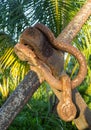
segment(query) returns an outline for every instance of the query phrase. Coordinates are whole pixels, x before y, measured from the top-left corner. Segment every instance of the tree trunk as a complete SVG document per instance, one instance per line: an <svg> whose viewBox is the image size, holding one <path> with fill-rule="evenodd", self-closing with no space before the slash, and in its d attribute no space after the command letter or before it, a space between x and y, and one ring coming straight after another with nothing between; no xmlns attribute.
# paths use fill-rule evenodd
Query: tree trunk
<svg viewBox="0 0 91 130"><path fill-rule="evenodd" d="M91 0L88 0L84 6L82 8L77 14L74 18L62 32L57 38L58 41L60 42L60 41L64 43L64 44L66 43L70 44L74 38L80 30L82 26L86 21L91 14ZM74 103L76 104L78 112L77 118L75 119L74 120L75 125L76 125L79 130L83 130L89 128L89 130L91 130L91 112L88 108L85 102L78 91L76 90L78 89L74 89L73 91Z"/></svg>
<svg viewBox="0 0 91 130"><path fill-rule="evenodd" d="M16 116L27 102L32 96L39 86L40 84L38 77L35 72L31 71L25 76L25 77L23 81L19 84L15 91L11 94L7 100L1 108L0 111L0 130L6 130Z"/></svg>
<svg viewBox="0 0 91 130"><path fill-rule="evenodd" d="M65 26L65 28L57 38L57 40L63 43L68 43L69 45L80 30L82 27L82 26L86 21L91 14L91 0L88 0L83 6L77 14L73 19L68 25L66 28Z"/></svg>
<svg viewBox="0 0 91 130"><path fill-rule="evenodd" d="M2 107L1 106L0 113L0 130L6 130L15 117L27 102L30 97L32 97L33 94L36 90L40 84L40 83L36 74L32 71L28 73L27 76L25 76L24 80L20 83L16 90L10 96ZM71 43L73 39L77 34L80 30L82 26L90 15L91 13L91 0L88 0L87 2L78 13L75 17L69 24L62 32L57 38L57 40L62 42L65 43ZM74 101L77 106L78 110L80 110L82 111L78 117L78 118L74 120L75 123L78 128L79 129L83 129L87 128L89 124L90 127L91 125L91 116L89 116L91 113L87 107L86 103L84 102L79 93L75 88L74 92ZM80 103L82 103L81 107L80 104ZM84 125L84 128L83 127Z"/></svg>

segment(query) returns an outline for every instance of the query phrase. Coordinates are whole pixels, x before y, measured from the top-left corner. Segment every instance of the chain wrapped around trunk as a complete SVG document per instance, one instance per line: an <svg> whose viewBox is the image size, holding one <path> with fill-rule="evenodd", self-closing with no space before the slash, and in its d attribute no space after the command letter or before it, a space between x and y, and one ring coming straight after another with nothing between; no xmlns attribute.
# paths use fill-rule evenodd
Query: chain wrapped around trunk
<svg viewBox="0 0 91 130"><path fill-rule="evenodd" d="M57 97L59 101L57 108L57 111L59 115L62 119L66 121L70 121L74 119L76 115L77 109L76 111L76 107L74 104L72 100L72 96L71 89L73 89L79 85L81 84L85 77L87 72L87 67L85 58L80 51L71 45L67 44L59 43L55 38L52 32L47 27L42 24L36 24L35 26L31 28L27 28L22 34L20 38L20 42L17 44L16 45L14 49L19 58L24 61L28 61L31 66L31 70L34 70L38 75L40 79L40 82L42 82L45 80L48 82L53 91ZM71 81L71 80L68 75L63 72L59 77L55 74L55 68L51 68L51 64L49 64L48 60L42 58L42 55L38 47L39 44L35 46L34 39L30 38L31 35L35 35L33 34L37 31L35 30L42 32L48 40L51 45L59 51L60 50L64 52L67 52L74 56L78 61L80 68L79 66L79 71L77 76ZM50 57L52 52L53 51L50 51ZM45 51L44 53L46 54ZM48 46L50 46L49 44ZM61 98L61 102L60 100ZM45 45L44 46L45 48Z"/></svg>

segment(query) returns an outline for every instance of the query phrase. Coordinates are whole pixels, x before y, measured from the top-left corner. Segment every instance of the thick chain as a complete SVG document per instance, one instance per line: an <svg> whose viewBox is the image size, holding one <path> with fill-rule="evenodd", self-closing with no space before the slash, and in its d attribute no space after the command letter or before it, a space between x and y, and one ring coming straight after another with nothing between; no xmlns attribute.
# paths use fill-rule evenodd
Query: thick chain
<svg viewBox="0 0 91 130"><path fill-rule="evenodd" d="M57 106L57 110L58 114L60 117L62 119L66 121L71 121L76 117L76 113L77 111L75 106L72 100L71 84L71 79L70 81L69 75L68 77L66 74L62 76L60 80L62 82L63 90L61 94L61 99L58 104Z"/></svg>
<svg viewBox="0 0 91 130"><path fill-rule="evenodd" d="M72 88L74 88L80 85L84 79L87 73L87 67L85 58L81 52L76 48L69 44L59 43L55 38L53 34L49 29L50 28L48 28L42 24L39 24L39 23L34 26L39 29L41 31L47 36L50 41L51 44L58 49L61 49L59 50L64 51L70 53L72 55L78 60L80 68L77 76L71 81L72 85Z"/></svg>
<svg viewBox="0 0 91 130"><path fill-rule="evenodd" d="M52 89L59 100L58 106L57 107L57 111L59 115L62 119L66 121L70 121L74 119L76 115L76 108L73 102L72 103L72 98L71 89L76 87L83 81L85 77L87 72L87 68L85 59L81 52L74 47L70 45L66 44L60 43L55 39L53 33L46 27L42 24L36 24L35 27L36 28L43 32L48 38L51 43L54 46L58 49L62 50L60 51L65 51L71 54L76 57L80 65L79 73L78 74L74 80L73 78L72 82L69 77L65 74L63 74L60 78L60 80L56 79L52 74L51 70L50 69L43 61L39 60L34 52L31 48L29 48L23 44L21 44L21 40L19 45L18 43L15 47L15 51L18 56L21 60L27 61L31 64L32 62L33 66L31 66L32 71L33 70L39 75L40 79L41 82L45 80L49 83ZM58 91L61 90L62 92ZM61 102L60 100L61 98Z"/></svg>
<svg viewBox="0 0 91 130"><path fill-rule="evenodd" d="M16 44L15 48L14 49L19 58L24 61L28 61L31 65L32 62L33 66L31 66L31 69L37 73L40 78L40 82L44 81L45 79L50 85L50 86L55 94L59 100L58 106L57 107L57 111L59 115L61 118L62 119L66 121L70 121L74 119L76 115L76 108L72 101L71 88L71 83L70 78L66 75L62 75L60 79L61 80L56 79L51 73L51 70L47 67L45 63L42 62L38 59L37 58L33 51L22 44ZM62 90L61 94L60 92L60 87ZM61 98L61 102L60 100Z"/></svg>

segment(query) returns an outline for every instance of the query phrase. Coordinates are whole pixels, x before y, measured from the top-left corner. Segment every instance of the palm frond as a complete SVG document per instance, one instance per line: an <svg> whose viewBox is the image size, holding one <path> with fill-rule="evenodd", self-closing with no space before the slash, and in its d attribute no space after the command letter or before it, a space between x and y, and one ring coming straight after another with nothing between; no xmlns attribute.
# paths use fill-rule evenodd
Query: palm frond
<svg viewBox="0 0 91 130"><path fill-rule="evenodd" d="M57 36L62 30L70 21L77 12L81 7L86 0L73 0L30 0L32 1L26 0L28 1L24 0L4 0L0 2L0 30L1 28L0 32L6 32L0 34L0 73L5 73L7 69L8 69L10 76L10 80L11 86L18 83L23 77L29 69L29 67L26 63L20 62L18 58L13 54L13 47L18 40L21 33L27 26L33 25L37 22L40 22L46 25L54 32L55 36ZM90 31L87 26L90 22L88 22L81 31L77 40L77 38L75 39L73 44L84 53L87 59L89 59L91 50L91 45L88 43L91 42L90 33L89 34ZM76 61L68 56L68 58L65 63L65 67L67 70L70 70L70 74L73 75L78 72L78 66ZM86 32L84 31L82 30L86 30ZM69 68L69 66L71 66L70 69ZM68 63L68 68L67 66ZM72 72L71 70L72 68Z"/></svg>
<svg viewBox="0 0 91 130"><path fill-rule="evenodd" d="M14 90L19 83L24 77L25 75L28 71L29 70L29 66L25 63L21 62L18 58L14 53L13 46L14 48L15 43L11 38L10 36L4 33L0 33L0 93L2 93L2 97L6 98L8 95L10 91L10 90Z"/></svg>
<svg viewBox="0 0 91 130"><path fill-rule="evenodd" d="M85 0L80 1L66 0L65 1L61 0L33 0L29 1L23 0L24 1L14 0L16 1L10 0L6 0L2 2L0 2L0 27L2 31L5 31L10 34L10 35L18 40L18 37L22 31L23 30L28 26L35 24L37 22L41 22L44 24L48 25L50 28L55 34L57 36L62 30L69 22L71 20Z"/></svg>
<svg viewBox="0 0 91 130"><path fill-rule="evenodd" d="M77 9L78 8L73 8L74 4L73 6L73 1L71 0L67 0L69 1L65 0L66 1L59 0L53 0L47 1L49 0L45 1L47 0L41 1L43 0L37 1L37 0L33 3L34 5L34 9L36 18L38 21L43 23L49 26L56 36L57 36L68 23L70 20L75 14L77 10ZM74 2L76 5L76 7L79 5L76 1Z"/></svg>

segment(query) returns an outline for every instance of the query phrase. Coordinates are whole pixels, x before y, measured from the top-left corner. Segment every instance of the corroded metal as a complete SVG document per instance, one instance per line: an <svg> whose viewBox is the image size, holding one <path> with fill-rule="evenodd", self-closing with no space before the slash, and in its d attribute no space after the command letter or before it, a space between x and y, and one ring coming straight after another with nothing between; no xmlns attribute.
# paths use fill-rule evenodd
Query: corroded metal
<svg viewBox="0 0 91 130"><path fill-rule="evenodd" d="M80 85L84 79L87 73L87 66L85 58L81 52L76 48L69 44L65 44L57 41L54 36L53 33L48 29L50 28L48 28L42 24L36 24L35 27L42 31L48 38L49 39L51 44L55 46L56 48L62 50L60 51L65 51L71 54L71 55L76 56L74 57L78 60L80 68L79 69L78 75L72 80L72 88L74 88Z"/></svg>
<svg viewBox="0 0 91 130"><path fill-rule="evenodd" d="M35 71L39 76L40 82L43 82L45 79L50 85L51 86L56 89L61 89L62 88L61 83L61 82L52 75L52 71L51 70L44 62L39 59L31 49L26 46L24 46L24 45L20 43L21 44L16 44L14 48L15 52L20 59L24 61L28 61L30 64L31 65L32 63L32 66L30 66L32 70L36 70Z"/></svg>
<svg viewBox="0 0 91 130"><path fill-rule="evenodd" d="M31 65L32 62L33 66L30 68L35 71L39 76L40 81L43 82L45 80L47 81L52 89L59 100L58 106L57 107L57 111L60 117L65 121L71 121L75 118L76 114L76 108L73 102L72 103L71 88L71 81L69 77L65 74L65 75L63 74L60 79L60 80L57 79L53 76L51 71L46 64L39 60L32 50L26 46L24 46L24 45L20 43L21 44L16 44L16 45L14 49L19 58L22 60L28 61ZM59 96L60 92L57 90L62 90L62 97ZM61 102L60 100L61 98Z"/></svg>
<svg viewBox="0 0 91 130"><path fill-rule="evenodd" d="M78 50L74 47L68 44L58 43L57 40L55 40L53 33L46 27L42 24L36 24L34 29L33 31L33 27L31 32L31 28L26 29L22 35L21 34L20 40L20 44L17 44L15 47L15 51L16 53L19 57L22 61L22 59L32 63L33 65L33 70L34 70L40 75L40 79L44 77L43 81L44 80L46 80L50 85L54 92L60 101L59 92L57 90L62 90L63 91L62 94L63 95L61 99L61 101L58 105L57 110L60 117L66 121L70 121L75 118L76 114L76 108L72 101L71 92L71 87L74 88L74 86L79 85L83 80L86 75L87 70L86 61L84 57L79 50ZM30 40L29 36L30 36L32 32L32 30L34 35L35 28L39 29L39 31L42 31L46 36L49 42L53 45L58 49L62 49L60 50L63 51L69 52L77 58L79 63L80 63L80 69L78 75L74 80L69 83L69 78L66 79L68 79L67 81L63 75L64 79L62 78L59 83L59 80L55 79L56 78L52 76L52 70L48 71L48 67L50 66L44 65L47 63L43 63L42 59L39 57L41 57L38 49L40 48L35 48L35 46L37 42L35 39ZM67 113L67 112L69 112L68 116ZM36 34L38 37L37 33ZM36 53L34 52L36 51ZM56 90L54 89L58 89ZM39 44L40 46L40 43ZM48 46L47 47L48 49ZM34 54L35 53L35 56ZM74 83L76 84L73 84ZM69 111L66 111L67 110Z"/></svg>
<svg viewBox="0 0 91 130"><path fill-rule="evenodd" d="M81 116L74 120L75 122L78 126L76 127L81 128L81 126L78 125L77 121L79 121L79 120L85 124L87 124L87 126L86 125L84 127L88 127L88 122L85 120L85 122L83 122L83 119L85 119L85 117L84 116ZM83 99L81 98L80 94L77 92L79 96L79 98L80 100L78 101L76 97L76 102L82 101L86 109L87 107L86 103L83 101ZM54 89L55 94L58 96L58 98L60 100L61 94L58 91L55 91L55 89ZM77 104L79 109L79 106L78 103ZM82 112L82 115L84 115L84 113ZM86 117L86 119L88 119L88 117ZM89 125L91 124L89 123ZM75 93L74 94L75 95ZM82 108L82 109L84 109ZM24 44L24 43L23 43ZM56 86L56 85L55 85ZM78 126L79 126L79 127Z"/></svg>
<svg viewBox="0 0 91 130"><path fill-rule="evenodd" d="M61 69L62 67L62 63L59 61L59 63L57 63L56 60L58 61L59 59L62 61L63 58L62 55L63 54L58 51L58 54L55 49L51 49L52 48L51 44L50 46L47 45L47 48L50 48L51 51L51 55L49 57L45 58L47 57L40 52L44 52L44 51L39 48L41 48L40 39L42 39L41 42L41 43L45 43L42 41L46 39L43 39L43 37L41 37L40 33L35 29L36 28L38 29L44 33L47 37L47 38L52 45L56 47L56 48L62 50L60 51L65 51L71 54L76 57L79 63L80 67L78 74L72 81L72 88L74 88L79 85L81 84L85 77L87 73L87 67L85 58L80 51L76 48L69 44L66 44L58 42L55 38L53 34L47 27L42 24L37 24L33 27L35 27L35 28L27 28L22 34L20 38L20 44L22 44L27 45L33 49L38 58L47 64L50 68L51 69L53 74L55 73L58 73L59 71L57 67L59 67L59 64ZM48 51L45 49L45 53L47 51L47 53L50 54L50 51ZM55 60L56 64L54 64L54 69L53 66L53 60L54 62ZM55 55L52 54L56 54L56 58ZM49 58L50 57L50 60L48 60ZM55 76L57 74L53 75ZM44 44L43 46L45 46ZM60 54L60 58L59 57ZM54 71L55 70L57 71Z"/></svg>
<svg viewBox="0 0 91 130"><path fill-rule="evenodd" d="M65 75L62 75L60 79L63 87L63 90L61 95L61 99L58 104L57 106L57 110L58 114L62 120L63 119L65 121L73 121L71 120L75 119L76 115L77 112L76 107L72 100L71 84L71 79L70 81L69 75L68 77L65 73Z"/></svg>
<svg viewBox="0 0 91 130"><path fill-rule="evenodd" d="M27 27L21 35L20 38L20 44L23 44L31 48L40 60L47 64L50 68L51 69L53 74L55 77L61 75L62 70L63 72L64 56L62 52L57 50L54 48L53 47L50 43L49 39L47 37L46 38L44 34L35 27L29 27L28 29Z"/></svg>
<svg viewBox="0 0 91 130"><path fill-rule="evenodd" d="M69 25L61 32L63 33L59 35L57 39L57 41L64 43L70 43L73 39L75 35L76 37L77 32L79 31L83 24L87 19L90 16L91 12L91 0L88 0L86 6L84 5L81 10L83 10L85 11L80 11L78 15L80 16L78 18L76 15L75 19L76 17L75 21L74 18ZM74 121L78 129L82 130L87 128L90 127L91 129L91 115L90 117L91 112L88 108L86 104L79 93L75 88L72 93L73 93L74 101L77 107L77 109L79 112L75 120ZM13 109L12 108L11 113L8 112L8 111L5 113L6 115L5 117L3 116L3 120L4 121L0 120L1 121L0 125L2 126L3 123L4 124L6 124L6 117L7 116L7 117L10 116L10 113L11 115ZM19 106L21 110L21 103L14 112L18 111L17 113L19 113L18 109ZM11 101L12 96L11 96L8 101L9 104ZM3 113L3 111L0 111L0 115L3 115ZM3 125L3 127L1 129L1 130L5 128L4 127L6 127L6 125L5 126ZM4 104L3 108L5 111L5 107L6 107ZM12 120L14 119L13 115L14 113L12 115ZM7 118L7 123L8 121L9 119L10 121L10 118ZM34 78L35 80L36 82L36 77ZM36 86L32 87L35 88L36 88ZM85 10L84 9L84 7L86 7ZM61 60L57 60L58 62ZM63 65L63 61L62 59L62 63ZM28 79L29 78L27 78L26 83ZM9 126L9 124L7 124L7 126ZM72 35L71 34L70 32L72 32ZM74 33L74 36L71 36L73 35ZM26 91L25 88L24 91ZM32 78L31 81L33 80ZM80 25L80 29L79 27ZM20 98L19 96L18 98ZM81 115L80 113L81 111ZM84 22L81 22L82 21Z"/></svg>

